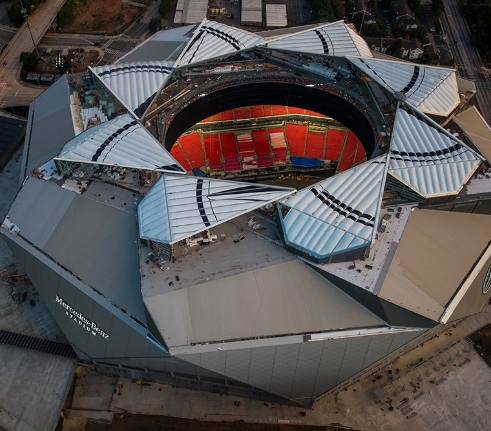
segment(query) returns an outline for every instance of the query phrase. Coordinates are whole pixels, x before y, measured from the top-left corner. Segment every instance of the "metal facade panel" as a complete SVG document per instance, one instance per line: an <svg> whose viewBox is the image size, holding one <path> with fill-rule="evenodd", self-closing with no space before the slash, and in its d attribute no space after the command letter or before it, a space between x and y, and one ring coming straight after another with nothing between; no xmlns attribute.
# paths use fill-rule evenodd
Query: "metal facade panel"
<svg viewBox="0 0 491 431"><path fill-rule="evenodd" d="M41 269L37 263L32 266L33 258L29 258L24 269L28 275L32 272L33 278L39 280L35 287L70 343L80 351L84 352L84 357L98 358L124 356L127 350L129 340L137 341L138 337L132 337L131 332L136 331L147 344L144 355L156 354L152 347L155 345L145 338L147 331L133 320L112 305L107 303L103 297L93 291L30 245L20 238L16 237L12 241L19 244L41 264ZM158 356L167 354L165 349L159 349ZM137 347L141 345L141 340L138 340Z"/></svg>
<svg viewBox="0 0 491 431"><path fill-rule="evenodd" d="M210 369L223 375L225 372L226 352L218 351L211 353L201 353L201 359L200 366Z"/></svg>
<svg viewBox="0 0 491 431"><path fill-rule="evenodd" d="M314 388L314 394L319 395L327 391L336 385L338 380L338 377L343 360L348 340L347 338L343 339L338 339L321 342L323 345L323 350L317 376L316 382Z"/></svg>
<svg viewBox="0 0 491 431"><path fill-rule="evenodd" d="M9 211L10 221L16 225L21 231L21 235L39 248L42 249L77 194L60 187L56 184L41 180L35 177L29 177L24 185L20 190L16 198ZM35 222L32 221L35 216Z"/></svg>
<svg viewBox="0 0 491 431"><path fill-rule="evenodd" d="M128 167L137 169L154 170L181 173L185 173L185 169L181 166L147 129L130 114L125 114L88 129L67 143L56 159L66 161Z"/></svg>
<svg viewBox="0 0 491 431"><path fill-rule="evenodd" d="M111 328L112 325L116 319L106 309L96 302L92 300L91 315L91 319L103 330L110 335L110 344L104 337L91 335L90 341L84 351L90 358L98 358L107 356L111 357L116 355L109 346L114 342L118 343L117 339L112 337ZM128 328L126 324L125 326L119 328L124 334L128 334ZM126 341L122 339L121 343L126 347Z"/></svg>
<svg viewBox="0 0 491 431"><path fill-rule="evenodd" d="M324 346L322 342L310 342L301 344L296 368L293 389L291 394L292 398L310 398L313 394L314 388L318 373Z"/></svg>
<svg viewBox="0 0 491 431"><path fill-rule="evenodd" d="M43 93L35 99L30 108L33 112L32 126L29 134L25 135L31 138L24 144L28 148L27 169L27 173L47 162L58 154L64 144L75 137L75 133L70 105L70 98L68 84L66 77L62 76Z"/></svg>
<svg viewBox="0 0 491 431"><path fill-rule="evenodd" d="M384 335L371 336L370 340L363 363L362 368L365 368L383 357L389 353L389 349L392 342L393 336L392 334L382 334Z"/></svg>
<svg viewBox="0 0 491 431"><path fill-rule="evenodd" d="M261 347L252 349L250 365L249 378L248 383L253 386L269 391L271 385L271 381L274 365L276 346L269 346L265 347Z"/></svg>
<svg viewBox="0 0 491 431"><path fill-rule="evenodd" d="M127 349L125 355L127 357L139 357L137 356L145 357L149 356L148 353L150 347L153 343L148 338L144 336L140 333L133 330L127 330Z"/></svg>
<svg viewBox="0 0 491 431"><path fill-rule="evenodd" d="M290 398L296 369L297 365L300 348L299 344L281 345L276 347L276 350L272 376L271 381L270 391L286 398Z"/></svg>
<svg viewBox="0 0 491 431"><path fill-rule="evenodd" d="M88 285L101 292L108 300L112 301L142 322L147 322L140 290L140 275L138 251L134 244L138 237L136 217L123 209L92 200L81 195L78 194L53 231L43 250L57 262L75 274ZM133 195L129 190L127 200L132 201Z"/></svg>
<svg viewBox="0 0 491 431"><path fill-rule="evenodd" d="M27 252L21 247L16 243L12 241L9 237L5 235L0 231L2 234L3 239L7 244L10 249L14 255L18 263L22 268L26 268L26 266Z"/></svg>
<svg viewBox="0 0 491 431"><path fill-rule="evenodd" d="M415 331L411 332L407 332L396 334L394 334L393 339L390 345L390 352L392 352L396 350L402 346L408 343L408 342L422 334L422 333L426 331Z"/></svg>
<svg viewBox="0 0 491 431"><path fill-rule="evenodd" d="M252 349L242 349L238 350L230 350L226 352L227 356L226 366L225 370L225 374L239 381L244 382L248 382L249 378L249 370L252 352Z"/></svg>
<svg viewBox="0 0 491 431"><path fill-rule="evenodd" d="M290 210L282 221L285 239L287 244L319 259L324 259L330 256L370 245L373 240L378 222L378 218L384 187L387 168L388 155L384 155L335 176L322 181L299 192L281 204Z"/></svg>
<svg viewBox="0 0 491 431"><path fill-rule="evenodd" d="M337 385L353 375L361 371L371 337L366 336L364 337L355 337L349 338L337 380Z"/></svg>
<svg viewBox="0 0 491 431"><path fill-rule="evenodd" d="M164 358L166 365L171 372L178 372L186 374L197 375L197 368L195 365L179 359L177 358Z"/></svg>
<svg viewBox="0 0 491 431"><path fill-rule="evenodd" d="M294 192L294 189L256 184L240 183L232 181L184 176L163 176L155 184L138 206L140 233L141 238L167 243L174 243L180 240L270 203L285 198Z"/></svg>

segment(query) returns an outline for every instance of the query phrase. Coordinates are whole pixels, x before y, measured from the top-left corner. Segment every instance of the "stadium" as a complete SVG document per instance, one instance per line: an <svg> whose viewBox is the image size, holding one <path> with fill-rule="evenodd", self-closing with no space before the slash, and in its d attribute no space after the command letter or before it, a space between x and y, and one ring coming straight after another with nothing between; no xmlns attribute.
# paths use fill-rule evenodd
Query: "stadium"
<svg viewBox="0 0 491 431"><path fill-rule="evenodd" d="M350 26L340 22L253 33L205 19L201 24L159 32L113 64L89 68L87 73L63 76L30 105L19 192L0 231L81 361L93 365L102 373L144 380L157 380L181 387L306 407L384 365L463 318L481 312L491 298L491 204L489 199L488 162L471 140L446 129L450 120L472 104L472 94L461 86L455 70L409 63L375 54Z"/></svg>

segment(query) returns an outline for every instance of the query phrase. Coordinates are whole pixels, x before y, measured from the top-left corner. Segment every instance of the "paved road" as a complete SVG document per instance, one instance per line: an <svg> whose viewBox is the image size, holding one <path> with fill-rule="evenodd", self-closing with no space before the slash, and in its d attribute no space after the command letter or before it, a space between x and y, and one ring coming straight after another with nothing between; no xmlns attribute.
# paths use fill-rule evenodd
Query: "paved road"
<svg viewBox="0 0 491 431"><path fill-rule="evenodd" d="M53 21L57 13L63 4L65 0L45 0L28 18L30 27L32 34L32 39L26 24L22 25L0 57L0 107L4 108L11 106L23 106L27 105L45 89L31 87L24 85L20 82L19 75L22 66L19 60L21 52L26 51L30 52L34 49L33 42L37 45Z"/></svg>
<svg viewBox="0 0 491 431"><path fill-rule="evenodd" d="M456 0L444 0L445 11L441 18L447 34L448 42L452 49L459 72L461 76L475 81L477 89L477 100L481 113L487 122L491 124L491 90L489 76L489 72L483 67L477 51L472 45L469 32L466 24L459 10Z"/></svg>

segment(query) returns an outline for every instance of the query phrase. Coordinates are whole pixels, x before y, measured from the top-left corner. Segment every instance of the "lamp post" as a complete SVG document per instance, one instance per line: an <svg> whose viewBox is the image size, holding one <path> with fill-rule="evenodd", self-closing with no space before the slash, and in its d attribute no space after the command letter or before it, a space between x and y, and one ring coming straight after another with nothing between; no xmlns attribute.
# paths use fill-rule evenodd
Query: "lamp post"
<svg viewBox="0 0 491 431"><path fill-rule="evenodd" d="M363 13L362 21L360 26L359 33L361 36L361 32L365 16L365 14L367 14L371 15L371 12L367 11L364 9L358 11L354 12L353 12L352 16L353 16L359 13Z"/></svg>
<svg viewBox="0 0 491 431"><path fill-rule="evenodd" d="M28 29L31 39L33 43L37 58L39 59L40 56L39 55L33 35L31 31L30 25L28 21L28 15L27 11L24 6L22 2L22 0L20 0L21 8L21 12L26 21L26 25Z"/></svg>

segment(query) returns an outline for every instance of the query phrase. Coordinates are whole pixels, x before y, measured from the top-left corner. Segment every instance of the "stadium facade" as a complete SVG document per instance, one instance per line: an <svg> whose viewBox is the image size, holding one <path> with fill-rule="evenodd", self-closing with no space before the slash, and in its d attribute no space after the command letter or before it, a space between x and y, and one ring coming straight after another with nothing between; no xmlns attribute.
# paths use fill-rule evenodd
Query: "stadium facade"
<svg viewBox="0 0 491 431"><path fill-rule="evenodd" d="M440 125L465 107L468 96L460 91L454 70L374 57L365 42L349 27L340 22L254 34L206 20L200 24L159 33L113 64L91 68L88 74L63 76L31 104L25 144L21 187L0 231L81 360L94 363L100 372L147 380L155 379L190 388L305 406L394 359L397 355L461 319L481 311L491 298L491 204L481 191L490 191L482 172L490 165L471 143L462 141ZM264 103L301 107L335 118L355 133L365 148L367 160L299 191L286 187L190 175L170 153L174 141L198 121L227 109Z"/></svg>

